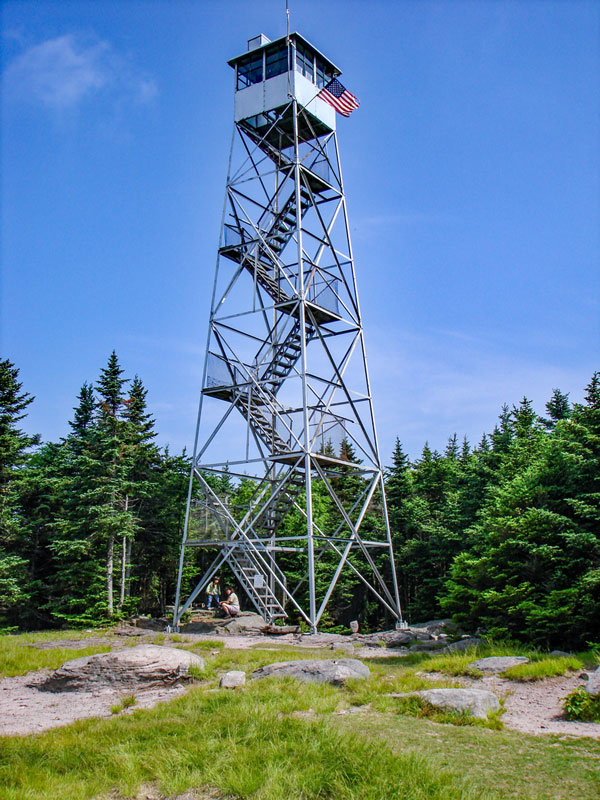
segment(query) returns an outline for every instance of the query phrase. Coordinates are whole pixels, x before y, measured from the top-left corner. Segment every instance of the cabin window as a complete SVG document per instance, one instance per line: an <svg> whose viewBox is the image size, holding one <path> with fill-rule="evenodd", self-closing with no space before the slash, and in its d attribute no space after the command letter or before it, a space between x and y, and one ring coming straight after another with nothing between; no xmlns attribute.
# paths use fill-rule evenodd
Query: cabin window
<svg viewBox="0 0 600 800"><path fill-rule="evenodd" d="M322 61L317 57L316 60L316 83L317 87L321 88L328 84L332 80L333 76L330 68Z"/></svg>
<svg viewBox="0 0 600 800"><path fill-rule="evenodd" d="M263 79L263 52L261 51L258 53L249 55L239 60L237 68L237 90L242 89L253 84L260 83Z"/></svg>
<svg viewBox="0 0 600 800"><path fill-rule="evenodd" d="M300 43L297 43L296 48L296 52L297 70L311 81L314 83L314 53Z"/></svg>
<svg viewBox="0 0 600 800"><path fill-rule="evenodd" d="M288 62L287 53L288 51L287 44L284 43L275 47L266 49L266 80L288 71Z"/></svg>

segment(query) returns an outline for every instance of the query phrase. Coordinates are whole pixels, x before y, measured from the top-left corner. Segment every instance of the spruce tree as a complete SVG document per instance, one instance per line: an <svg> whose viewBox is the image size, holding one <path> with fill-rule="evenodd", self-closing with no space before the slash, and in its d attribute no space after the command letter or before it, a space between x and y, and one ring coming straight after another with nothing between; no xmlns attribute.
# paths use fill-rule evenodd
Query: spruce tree
<svg viewBox="0 0 600 800"><path fill-rule="evenodd" d="M19 539L24 534L24 522L21 505L21 496L24 468L29 458L29 449L39 441L39 437L27 435L18 425L26 416L25 411L33 401L33 397L22 391L18 368L7 358L0 361L0 608L8 610L23 602L27 596L28 575L26 570L27 562L19 553L22 549Z"/></svg>

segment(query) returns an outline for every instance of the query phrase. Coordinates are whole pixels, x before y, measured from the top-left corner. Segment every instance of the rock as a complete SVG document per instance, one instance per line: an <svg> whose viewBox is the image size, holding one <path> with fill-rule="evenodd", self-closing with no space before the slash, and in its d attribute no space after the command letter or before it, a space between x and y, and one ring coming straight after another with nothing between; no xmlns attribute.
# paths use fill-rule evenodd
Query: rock
<svg viewBox="0 0 600 800"><path fill-rule="evenodd" d="M260 632L265 635L277 635L298 634L301 630L300 626L291 626L289 625L285 626L281 626L270 624L261 628Z"/></svg>
<svg viewBox="0 0 600 800"><path fill-rule="evenodd" d="M221 632L227 634L254 633L258 634L265 625L265 621L263 617L258 614L250 612L243 612L230 620L224 620L220 628Z"/></svg>
<svg viewBox="0 0 600 800"><path fill-rule="evenodd" d="M512 667L529 662L528 657L511 656L507 657L493 657L483 658L470 663L469 666L484 672L500 673Z"/></svg>
<svg viewBox="0 0 600 800"><path fill-rule="evenodd" d="M353 678L364 679L369 677L370 671L368 667L357 659L335 659L331 660L305 660L273 663L254 671L251 677L253 680L270 677L291 677L305 682L322 683L327 682L336 685L342 684L348 679Z"/></svg>
<svg viewBox="0 0 600 800"><path fill-rule="evenodd" d="M131 624L138 628L157 631L164 631L169 621L165 618L139 617L131 618ZM118 633L119 629L115 632Z"/></svg>
<svg viewBox="0 0 600 800"><path fill-rule="evenodd" d="M410 653L417 652L439 651L444 648L444 644L437 641L431 641L418 644L414 645L410 647Z"/></svg>
<svg viewBox="0 0 600 800"><path fill-rule="evenodd" d="M413 641L413 634L407 630L399 631L393 636L387 639L386 644L387 648L394 648L404 646L408 644Z"/></svg>
<svg viewBox="0 0 600 800"><path fill-rule="evenodd" d="M444 647L440 652L444 653L459 652L465 651L483 644L483 640L476 637L468 637L470 638L460 640L452 643Z"/></svg>
<svg viewBox="0 0 600 800"><path fill-rule="evenodd" d="M388 696L401 697L418 696L433 706L441 708L449 708L460 712L467 713L476 718L486 719L489 712L500 710L500 704L497 696L490 691L475 689L430 689L407 693L393 693Z"/></svg>
<svg viewBox="0 0 600 800"><path fill-rule="evenodd" d="M235 688L246 685L246 674L244 671L232 670L223 675L220 680L220 688Z"/></svg>
<svg viewBox="0 0 600 800"><path fill-rule="evenodd" d="M412 630L423 630L432 635L437 635L447 629L450 630L456 630L457 627L449 617L448 619L444 619L432 620L411 625Z"/></svg>
<svg viewBox="0 0 600 800"><path fill-rule="evenodd" d="M592 696L596 696L600 695L600 666L595 671L588 675L588 678L584 686L585 691Z"/></svg>
<svg viewBox="0 0 600 800"><path fill-rule="evenodd" d="M549 653L549 657L557 658L562 657L571 657L572 654L568 652L560 650L554 650Z"/></svg>
<svg viewBox="0 0 600 800"><path fill-rule="evenodd" d="M412 636L415 641L420 642L425 642L433 640L433 635L426 630L416 629L408 629Z"/></svg>
<svg viewBox="0 0 600 800"><path fill-rule="evenodd" d="M335 651L354 652L354 646L352 642L339 642L337 643L333 643L330 645L330 649Z"/></svg>
<svg viewBox="0 0 600 800"><path fill-rule="evenodd" d="M359 622L356 620L354 620L350 622L350 628L353 634L357 634L359 631Z"/></svg>
<svg viewBox="0 0 600 800"><path fill-rule="evenodd" d="M310 708L307 710L297 710L290 713L290 717L295 718L303 718L315 716L315 712L314 709Z"/></svg>
<svg viewBox="0 0 600 800"><path fill-rule="evenodd" d="M189 670L192 665L202 671L205 665L204 659L197 655L180 649L153 645L141 645L120 651L78 658L65 663L37 687L43 691L73 691L114 686L121 688L139 688L160 685L171 685L177 682L190 679Z"/></svg>

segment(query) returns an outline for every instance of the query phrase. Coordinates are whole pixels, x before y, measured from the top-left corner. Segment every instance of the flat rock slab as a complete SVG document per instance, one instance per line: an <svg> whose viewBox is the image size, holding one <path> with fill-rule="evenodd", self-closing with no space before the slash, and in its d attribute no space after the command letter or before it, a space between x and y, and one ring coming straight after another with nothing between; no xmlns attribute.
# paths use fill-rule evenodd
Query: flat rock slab
<svg viewBox="0 0 600 800"><path fill-rule="evenodd" d="M273 663L254 671L251 676L253 680L270 677L291 677L304 682L321 683L330 683L334 685L339 685L350 679L365 679L369 677L370 671L368 667L357 659L328 659L326 660L305 660Z"/></svg>
<svg viewBox="0 0 600 800"><path fill-rule="evenodd" d="M153 645L140 645L135 647L115 652L84 657L68 661L41 683L37 685L38 690L54 692L88 690L110 686L122 688L132 688L163 685L172 685L183 680L188 680L191 665L203 671L205 664L204 659L197 655L180 649Z"/></svg>
<svg viewBox="0 0 600 800"><path fill-rule="evenodd" d="M498 697L493 693L487 690L465 689L431 689L407 693L392 693L392 697L401 697L418 696L433 706L441 708L450 709L469 714L477 718L486 719L489 712L500 710L500 703Z"/></svg>
<svg viewBox="0 0 600 800"><path fill-rule="evenodd" d="M206 612L201 615L196 615L192 621L181 626L181 633L214 633L227 635L248 634L253 634L260 635L261 629L265 627L266 623L263 617L253 612L241 612L238 616L231 618L225 618L218 616L214 616Z"/></svg>
<svg viewBox="0 0 600 800"><path fill-rule="evenodd" d="M526 657L512 656L514 657L489 657L480 659L470 663L469 666L484 672L498 673L520 664L528 663L529 659Z"/></svg>
<svg viewBox="0 0 600 800"><path fill-rule="evenodd" d="M229 634L250 633L259 634L265 626L265 619L260 615L253 613L245 612L240 615L230 619L225 619L221 629L221 633Z"/></svg>

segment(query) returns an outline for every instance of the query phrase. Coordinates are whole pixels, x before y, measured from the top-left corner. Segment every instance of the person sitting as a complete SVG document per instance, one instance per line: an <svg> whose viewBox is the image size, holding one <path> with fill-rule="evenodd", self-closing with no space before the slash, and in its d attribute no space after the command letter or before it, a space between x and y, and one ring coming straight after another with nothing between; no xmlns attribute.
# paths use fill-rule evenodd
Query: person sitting
<svg viewBox="0 0 600 800"><path fill-rule="evenodd" d="M206 590L207 600L206 607L207 611L211 609L213 601L214 599L215 610L219 609L220 599L220 587L219 583L220 579L216 576L209 584Z"/></svg>
<svg viewBox="0 0 600 800"><path fill-rule="evenodd" d="M240 611L240 606L238 597L231 587L227 586L225 590L226 599L219 604L223 612L225 617L234 617L238 615Z"/></svg>

